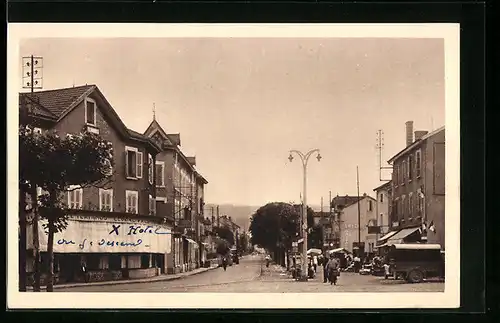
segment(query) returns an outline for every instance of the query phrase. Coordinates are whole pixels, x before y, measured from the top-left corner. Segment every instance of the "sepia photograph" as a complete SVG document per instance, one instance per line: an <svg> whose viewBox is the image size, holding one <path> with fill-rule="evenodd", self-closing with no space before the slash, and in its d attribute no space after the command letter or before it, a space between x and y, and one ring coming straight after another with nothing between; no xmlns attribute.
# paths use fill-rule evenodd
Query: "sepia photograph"
<svg viewBox="0 0 500 323"><path fill-rule="evenodd" d="M459 28L458 24L398 25L127 25L72 24L62 28L52 24L9 24L8 142L11 146L8 158L9 200L8 215L8 303L22 308L64 307L78 299L77 307L152 307L156 308L263 307L459 307L460 176L459 171ZM125 298L129 293L146 295L139 304Z"/></svg>

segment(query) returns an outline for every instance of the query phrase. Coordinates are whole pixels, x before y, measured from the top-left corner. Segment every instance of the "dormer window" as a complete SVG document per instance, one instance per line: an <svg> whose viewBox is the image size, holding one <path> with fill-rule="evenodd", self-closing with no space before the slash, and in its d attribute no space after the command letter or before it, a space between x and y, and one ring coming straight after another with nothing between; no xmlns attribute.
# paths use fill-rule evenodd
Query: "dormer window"
<svg viewBox="0 0 500 323"><path fill-rule="evenodd" d="M97 108L96 103L93 99L89 98L85 98L85 123L92 126L96 127L97 126L96 117L96 112Z"/></svg>

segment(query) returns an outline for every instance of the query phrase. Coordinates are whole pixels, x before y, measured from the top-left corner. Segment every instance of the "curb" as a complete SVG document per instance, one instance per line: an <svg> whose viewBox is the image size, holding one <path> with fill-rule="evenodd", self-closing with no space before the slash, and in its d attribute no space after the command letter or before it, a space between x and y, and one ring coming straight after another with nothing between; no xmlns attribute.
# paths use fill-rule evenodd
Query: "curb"
<svg viewBox="0 0 500 323"><path fill-rule="evenodd" d="M219 267L211 267L209 268L203 268L207 270L205 270L194 272L187 272L187 274L178 276L172 275L167 275L157 276L154 278L126 280L107 281L90 283L64 284L58 285L54 285L52 289L66 289L78 287L97 286L107 286L114 285L131 284L148 283L155 282L176 280L195 275L207 272L211 270L217 269ZM34 287L29 286L31 287L27 287L27 291L32 292ZM42 291L46 290L46 286L42 286L40 289Z"/></svg>

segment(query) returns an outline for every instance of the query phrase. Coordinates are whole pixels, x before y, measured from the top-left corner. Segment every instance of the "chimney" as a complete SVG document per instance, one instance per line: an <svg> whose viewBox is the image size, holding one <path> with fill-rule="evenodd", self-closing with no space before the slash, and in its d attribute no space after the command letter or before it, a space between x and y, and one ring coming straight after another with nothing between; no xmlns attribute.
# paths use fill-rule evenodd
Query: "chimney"
<svg viewBox="0 0 500 323"><path fill-rule="evenodd" d="M429 131L415 131L414 133L415 141L419 140L424 136L429 133L427 132Z"/></svg>
<svg viewBox="0 0 500 323"><path fill-rule="evenodd" d="M413 142L413 121L407 121L406 124L406 146L408 146L412 144Z"/></svg>

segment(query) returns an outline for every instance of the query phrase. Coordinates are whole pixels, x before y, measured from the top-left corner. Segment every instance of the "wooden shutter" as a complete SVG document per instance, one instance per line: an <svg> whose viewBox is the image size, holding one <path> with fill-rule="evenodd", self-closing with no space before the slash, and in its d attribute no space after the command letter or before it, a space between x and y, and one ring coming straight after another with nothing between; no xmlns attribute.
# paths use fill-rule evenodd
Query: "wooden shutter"
<svg viewBox="0 0 500 323"><path fill-rule="evenodd" d="M143 176L143 153L141 152L137 152L136 157L136 161L137 165L136 170L136 177L138 178L142 178Z"/></svg>

